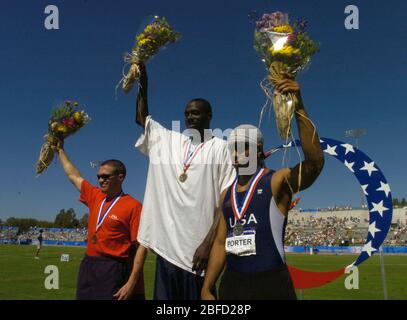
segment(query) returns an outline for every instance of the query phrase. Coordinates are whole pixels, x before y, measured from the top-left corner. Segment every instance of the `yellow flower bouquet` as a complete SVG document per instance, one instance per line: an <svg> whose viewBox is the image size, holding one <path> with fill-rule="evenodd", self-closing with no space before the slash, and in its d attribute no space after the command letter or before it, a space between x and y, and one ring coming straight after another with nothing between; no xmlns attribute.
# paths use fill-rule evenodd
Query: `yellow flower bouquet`
<svg viewBox="0 0 407 320"><path fill-rule="evenodd" d="M48 134L44 137L46 141L41 148L39 158L36 165L36 173L40 174L48 168L54 158L56 146L67 137L75 133L84 126L91 120L84 110L78 110L79 106L79 102L66 101L62 106L52 111L52 115L48 122Z"/></svg>
<svg viewBox="0 0 407 320"><path fill-rule="evenodd" d="M291 134L291 120L298 100L296 96L290 93L286 94L278 92L275 88L276 82L281 79L288 77L293 78L308 65L312 57L319 49L319 45L309 37L306 31L307 23L305 20L301 19L293 24L290 24L288 15L281 12L274 12L270 14L264 14L256 23L254 38L254 46L260 55L267 68L269 74L266 80L261 82L262 88L268 99L261 113L260 122L266 107L271 103L274 109L279 134L284 140L288 140Z"/></svg>
<svg viewBox="0 0 407 320"><path fill-rule="evenodd" d="M145 63L162 48L169 44L179 40L181 34L174 31L164 17L155 16L152 22L145 27L143 31L136 38L136 42L131 53L126 53L124 57L124 62L131 65L130 69L126 75L123 75L122 81L122 88L125 93L128 93L131 89L134 83L139 77L139 72L138 63Z"/></svg>

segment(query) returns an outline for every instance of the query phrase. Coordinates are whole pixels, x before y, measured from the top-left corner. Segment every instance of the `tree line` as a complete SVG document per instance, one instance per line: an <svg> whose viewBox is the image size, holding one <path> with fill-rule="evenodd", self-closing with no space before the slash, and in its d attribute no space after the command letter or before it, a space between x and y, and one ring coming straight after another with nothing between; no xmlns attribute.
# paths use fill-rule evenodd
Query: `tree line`
<svg viewBox="0 0 407 320"><path fill-rule="evenodd" d="M54 222L43 220L39 220L32 218L19 218L11 217L4 221L0 220L0 226L6 226L19 227L19 232L24 232L28 231L31 227L44 228L87 228L88 224L88 213L85 213L79 220L76 216L75 210L71 208L67 210L61 208L60 212L55 216Z"/></svg>
<svg viewBox="0 0 407 320"><path fill-rule="evenodd" d="M405 207L407 206L407 202L405 198L403 198L400 200L396 198L393 198L393 207L396 208L401 207Z"/></svg>

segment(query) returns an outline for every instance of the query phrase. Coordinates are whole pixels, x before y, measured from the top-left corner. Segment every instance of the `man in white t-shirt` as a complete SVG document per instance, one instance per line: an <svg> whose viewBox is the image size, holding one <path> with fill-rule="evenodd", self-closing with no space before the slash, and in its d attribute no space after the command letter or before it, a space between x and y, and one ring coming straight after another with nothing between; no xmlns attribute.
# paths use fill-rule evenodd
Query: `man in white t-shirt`
<svg viewBox="0 0 407 320"><path fill-rule="evenodd" d="M155 252L157 257L154 293L154 299L162 300L185 299L199 299L203 280L203 271L206 267L210 249L220 216L215 214L221 192L234 181L235 175L230 159L226 141L213 136L209 128L212 112L209 102L203 99L193 99L187 105L185 111L185 120L190 136L166 129L149 115L147 101L147 77L145 66L140 63L139 93L137 99L136 122L145 129L135 146L143 153L148 156L150 160L145 194L138 236L139 243Z"/></svg>

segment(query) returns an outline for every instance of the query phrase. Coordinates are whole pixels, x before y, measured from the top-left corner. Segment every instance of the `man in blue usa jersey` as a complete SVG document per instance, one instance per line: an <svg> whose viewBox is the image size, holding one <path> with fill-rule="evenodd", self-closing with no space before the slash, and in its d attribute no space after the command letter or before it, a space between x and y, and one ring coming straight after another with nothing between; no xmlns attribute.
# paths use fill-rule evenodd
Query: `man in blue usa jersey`
<svg viewBox="0 0 407 320"><path fill-rule="evenodd" d="M219 289L220 300L251 299L296 299L295 291L285 261L283 242L287 217L293 194L311 186L322 170L324 163L324 158L317 133L303 106L298 83L291 79L279 80L277 87L278 92L295 94L298 99L295 109L295 115L305 160L291 168L285 168L275 171L266 168L264 163L263 138L259 129L250 125L242 125L234 129L229 138L229 144L231 148L234 166L237 171L237 177L234 183L222 193L219 207L222 212L215 239L210 254L207 271L201 293L201 299L215 299L210 290L226 265ZM253 170L247 170L252 158L256 159Z"/></svg>

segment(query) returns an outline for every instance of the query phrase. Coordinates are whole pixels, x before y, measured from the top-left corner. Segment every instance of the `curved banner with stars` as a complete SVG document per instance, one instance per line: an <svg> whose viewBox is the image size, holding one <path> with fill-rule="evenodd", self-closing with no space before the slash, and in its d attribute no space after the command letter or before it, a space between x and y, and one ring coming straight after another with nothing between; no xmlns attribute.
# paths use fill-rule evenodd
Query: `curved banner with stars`
<svg viewBox="0 0 407 320"><path fill-rule="evenodd" d="M390 188L383 174L375 162L370 159L365 153L350 144L332 139L324 138L320 138L321 147L325 153L332 156L344 164L355 176L359 182L366 197L369 210L369 224L367 238L360 254L352 264L347 267L357 266L367 259L378 250L385 239L391 225L393 208ZM345 268L331 272L314 272L298 269L293 267L289 267L294 284L296 288L308 288L321 286L332 281L345 272ZM296 140L271 150L265 153L267 157L277 151L294 146L301 146L300 141Z"/></svg>

